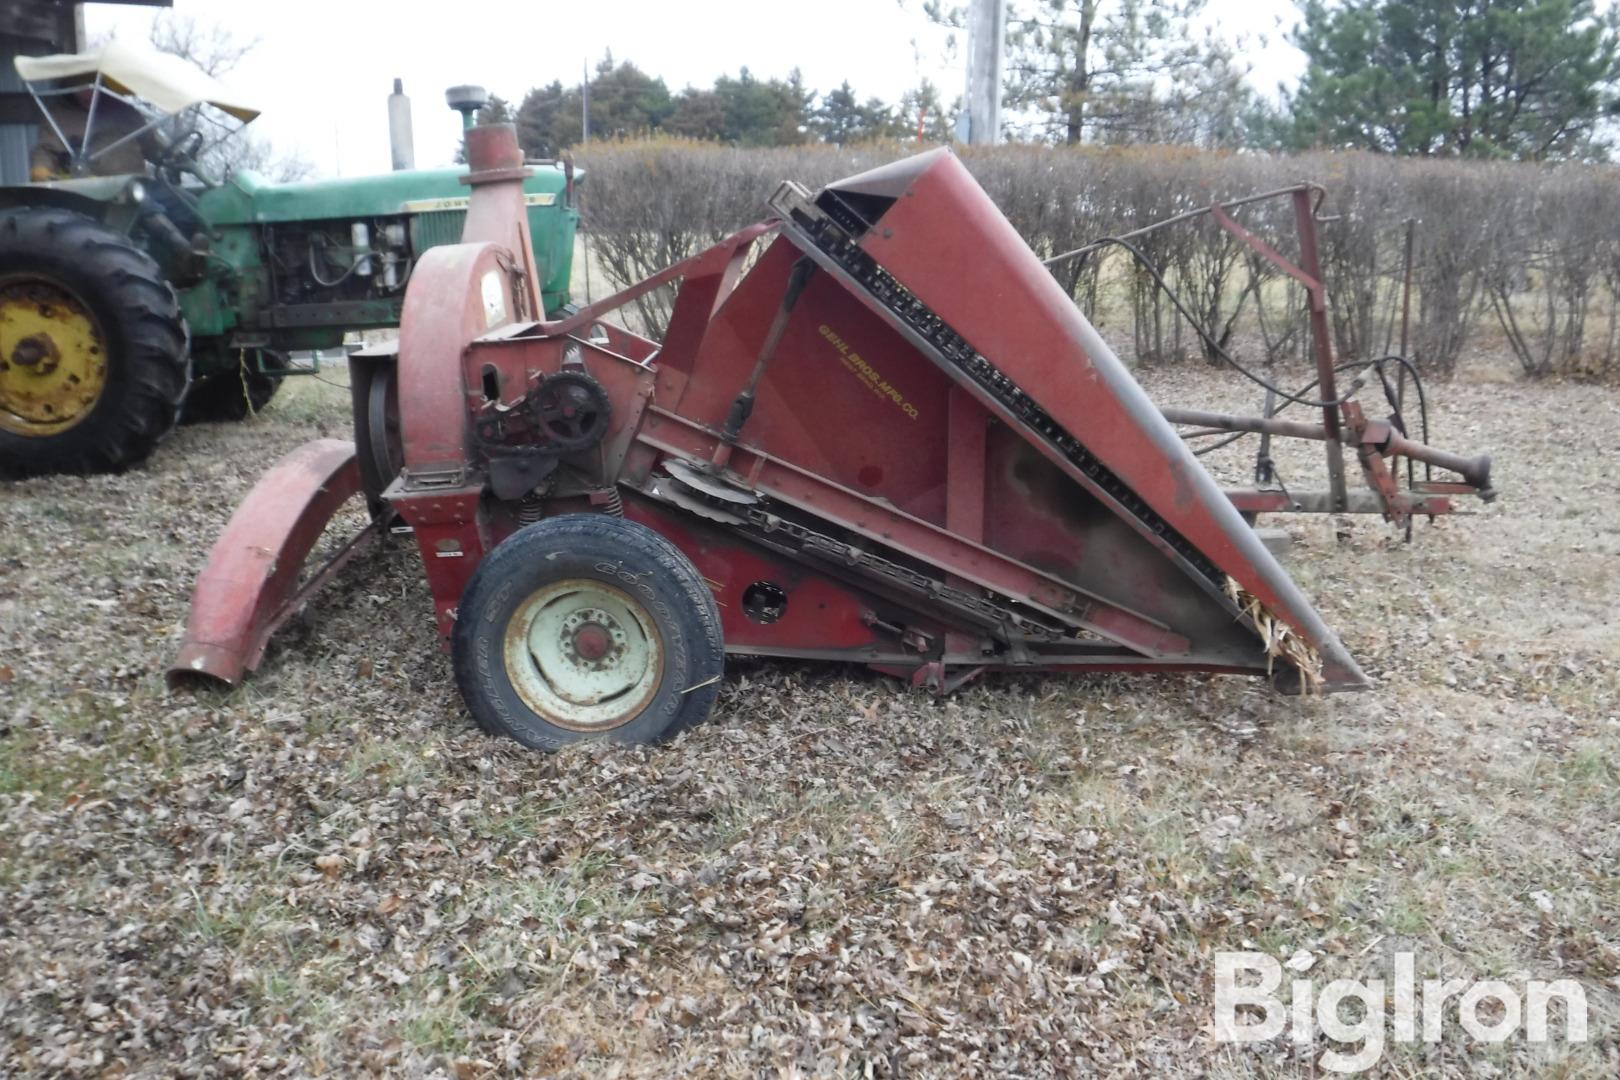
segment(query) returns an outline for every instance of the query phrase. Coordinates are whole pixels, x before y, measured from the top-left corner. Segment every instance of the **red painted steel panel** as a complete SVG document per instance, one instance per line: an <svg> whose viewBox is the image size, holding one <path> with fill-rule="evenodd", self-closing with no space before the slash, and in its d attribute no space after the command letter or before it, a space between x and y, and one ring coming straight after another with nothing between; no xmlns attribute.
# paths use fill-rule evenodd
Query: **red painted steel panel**
<svg viewBox="0 0 1620 1080"><path fill-rule="evenodd" d="M237 509L215 543L194 587L191 609L181 649L169 672L170 677L201 673L234 685L246 670L255 668L298 585L303 562L340 506L360 490L354 443L324 438L296 447L263 475Z"/></svg>
<svg viewBox="0 0 1620 1080"><path fill-rule="evenodd" d="M943 525L948 381L922 356L825 273L812 276L761 379L753 411L743 429L741 441L861 493L884 497L903 512ZM700 357L671 361L694 372L678 399L660 398L660 403L697 422L719 429L756 362L760 346L779 306L797 250L785 240L777 240L732 294L711 325Z"/></svg>
<svg viewBox="0 0 1620 1080"><path fill-rule="evenodd" d="M625 500L626 516L658 531L682 549L709 585L720 607L724 639L728 651L772 655L838 654L855 663L896 656L925 659L904 649L896 636L875 630L864 616L869 612L926 628L937 640L941 634L938 624L902 614L899 607L854 587L843 584L802 563L798 563L739 539L724 528L644 499L635 497ZM767 582L783 590L787 600L781 616L771 623L749 618L744 609L743 595L755 582Z"/></svg>
<svg viewBox="0 0 1620 1080"><path fill-rule="evenodd" d="M914 180L859 243L877 262L1019 386L1188 541L1320 651L1329 686L1364 686L1365 679L1343 646L1234 509L1125 368L954 155L942 150L914 163Z"/></svg>

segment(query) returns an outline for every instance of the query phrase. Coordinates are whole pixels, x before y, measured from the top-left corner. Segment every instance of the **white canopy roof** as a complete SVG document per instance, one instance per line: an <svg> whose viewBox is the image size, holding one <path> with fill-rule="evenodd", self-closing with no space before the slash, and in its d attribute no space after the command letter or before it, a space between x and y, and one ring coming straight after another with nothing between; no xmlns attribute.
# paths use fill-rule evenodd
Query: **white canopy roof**
<svg viewBox="0 0 1620 1080"><path fill-rule="evenodd" d="M117 91L143 99L171 115L199 103L211 104L245 123L255 118L260 110L248 104L214 78L180 57L150 49L136 48L113 41L94 51L76 54L61 54L39 57L17 56L14 67L25 82L102 76L104 84Z"/></svg>

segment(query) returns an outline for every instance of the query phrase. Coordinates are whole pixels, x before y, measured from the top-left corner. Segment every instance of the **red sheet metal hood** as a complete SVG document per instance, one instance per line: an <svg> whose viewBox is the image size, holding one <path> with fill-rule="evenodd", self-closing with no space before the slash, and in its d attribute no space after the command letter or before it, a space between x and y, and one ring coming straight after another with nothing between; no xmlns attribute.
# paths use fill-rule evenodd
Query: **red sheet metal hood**
<svg viewBox="0 0 1620 1080"><path fill-rule="evenodd" d="M1368 681L1348 652L1067 294L950 150L938 150L854 176L829 188L862 207L872 225L859 244L882 267L1024 391L1213 564L1318 650L1327 689L1361 689Z"/></svg>

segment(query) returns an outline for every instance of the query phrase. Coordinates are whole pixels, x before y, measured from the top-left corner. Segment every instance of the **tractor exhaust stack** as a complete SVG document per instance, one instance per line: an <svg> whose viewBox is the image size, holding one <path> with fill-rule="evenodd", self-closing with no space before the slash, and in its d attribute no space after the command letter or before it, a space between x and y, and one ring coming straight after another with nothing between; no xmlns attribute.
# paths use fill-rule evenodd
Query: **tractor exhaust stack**
<svg viewBox="0 0 1620 1080"><path fill-rule="evenodd" d="M396 77L393 82L393 90L388 99L388 112L392 170L398 171L415 169L414 134L410 98L403 93L402 80Z"/></svg>

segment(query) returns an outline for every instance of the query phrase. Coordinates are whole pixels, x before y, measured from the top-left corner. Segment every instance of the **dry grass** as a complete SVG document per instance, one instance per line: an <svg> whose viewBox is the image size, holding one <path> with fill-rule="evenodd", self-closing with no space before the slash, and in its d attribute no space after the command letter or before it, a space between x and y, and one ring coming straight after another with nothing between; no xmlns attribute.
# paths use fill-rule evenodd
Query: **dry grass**
<svg viewBox="0 0 1620 1080"><path fill-rule="evenodd" d="M721 1075L1065 1075L1094 1071L1309 1076L1317 1047L1218 1048L1209 1036L1212 951L1246 947L1316 956L1315 977L1387 972L1392 951L1414 949L1423 973L1579 978L1591 1002L1592 1040L1584 1045L1474 1047L1454 1024L1440 1047L1391 1048L1387 1073L1613 1075L1620 1066L1620 828L1613 795L1620 766L1620 643L1612 610L1620 576L1620 522L1609 464L1620 432L1620 397L1608 389L1464 383L1444 388L1438 442L1496 451L1502 501L1484 513L1424 526L1410 548L1370 521L1336 544L1327 520L1298 520L1291 568L1379 685L1374 693L1294 702L1233 679L998 679L937 701L863 673L806 665L734 665L714 721L667 747L534 755L475 733L454 693L413 554L398 545L357 565L274 645L262 671L237 693L169 696L160 681L207 545L266 461L315 433L345 429L344 395L320 384L298 384L258 422L182 429L147 469L124 477L34 481L0 488L0 1073L8 1075ZM1190 372L1149 378L1160 400L1250 406L1251 396L1226 379ZM1291 486L1311 476L1316 452L1282 461ZM1246 462L1230 456L1216 467L1238 479Z"/></svg>

